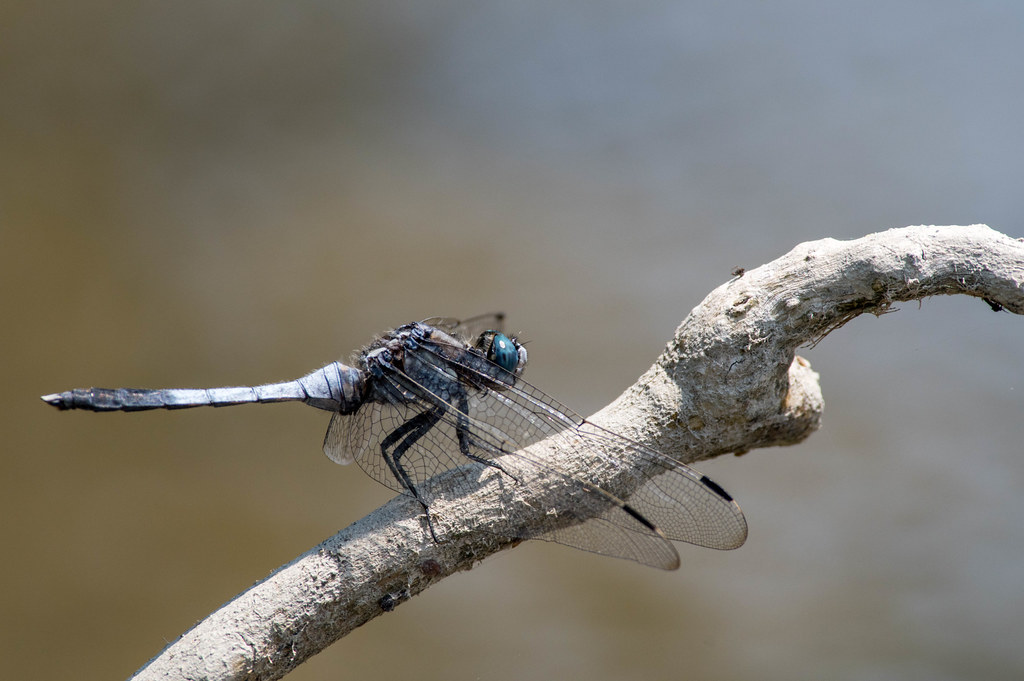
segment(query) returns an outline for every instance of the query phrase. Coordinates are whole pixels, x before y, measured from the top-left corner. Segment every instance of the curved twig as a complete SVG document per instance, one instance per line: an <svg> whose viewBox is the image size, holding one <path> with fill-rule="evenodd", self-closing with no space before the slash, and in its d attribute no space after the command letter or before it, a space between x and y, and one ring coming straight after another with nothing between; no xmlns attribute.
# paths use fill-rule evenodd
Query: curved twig
<svg viewBox="0 0 1024 681"><path fill-rule="evenodd" d="M853 241L823 240L802 244L777 260L741 274L713 291L688 315L661 356L636 384L589 420L687 462L753 449L797 443L818 428L823 406L817 374L795 352L800 346L813 344L860 313L883 314L896 302L937 295L966 294L981 298L993 308L1024 315L1024 243L980 225L965 227L910 227L869 235ZM438 516L461 519L440 543L432 542L417 501L401 495L278 570L220 608L166 648L135 675L136 679L277 679L350 631L456 571L465 570L512 543L474 528L486 528L499 484L492 479L471 496L443 501ZM544 523L544 499L537 499L537 523ZM573 462L562 457L557 465L572 472Z"/></svg>

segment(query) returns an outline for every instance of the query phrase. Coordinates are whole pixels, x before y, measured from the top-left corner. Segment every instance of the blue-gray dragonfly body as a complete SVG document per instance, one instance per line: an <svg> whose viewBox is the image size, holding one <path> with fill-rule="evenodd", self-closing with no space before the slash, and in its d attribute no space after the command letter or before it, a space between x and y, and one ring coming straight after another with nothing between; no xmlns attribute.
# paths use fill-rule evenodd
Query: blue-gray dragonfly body
<svg viewBox="0 0 1024 681"><path fill-rule="evenodd" d="M166 409L264 402L299 401L334 413L324 441L324 453L340 464L356 462L372 477L394 490L414 497L423 505L430 533L436 537L429 504L441 494L456 495L471 491L487 472L508 478L510 492L502 503L504 526L499 532L511 538L540 538L669 570L679 566L679 557L670 539L721 549L737 548L746 540L746 523L738 506L721 487L684 464L589 422L522 379L528 352L518 340L501 332L502 315L487 315L463 321L439 318L403 325L379 337L356 356L352 367L336 361L293 381L250 387L199 389L78 389L42 397L57 408L100 411ZM579 473L567 473L527 448L543 439L583 463L573 470L610 472L619 479L614 493ZM557 518L540 531L524 520L530 507L519 500L532 485L554 488L558 502L547 513Z"/></svg>

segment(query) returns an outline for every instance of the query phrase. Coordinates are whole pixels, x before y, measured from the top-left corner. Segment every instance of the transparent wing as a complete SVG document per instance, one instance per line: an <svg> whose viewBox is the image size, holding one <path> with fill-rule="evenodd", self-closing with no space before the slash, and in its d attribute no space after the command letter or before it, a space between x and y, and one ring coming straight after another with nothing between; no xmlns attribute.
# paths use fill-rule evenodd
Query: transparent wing
<svg viewBox="0 0 1024 681"><path fill-rule="evenodd" d="M336 412L331 419L323 443L323 452L334 462L343 465L348 465L354 462L358 453L370 447L370 433L362 431L365 426L353 426L354 419L364 411L374 407L374 403L364 403L355 414L342 415Z"/></svg>
<svg viewBox="0 0 1024 681"><path fill-rule="evenodd" d="M474 490L486 476L507 474L510 483L501 497L499 519L490 531L509 538L544 539L600 554L621 557L663 569L678 568L678 554L661 532L619 499L592 484L564 474L518 451L515 440L502 430L499 419L482 420L491 405L476 394L467 392L463 408L440 396L404 373L392 372L382 377L402 392L421 395L423 399L405 404L367 403L353 415L334 415L325 442L325 451L336 461L342 458L356 461L370 476L394 490L410 494L400 475L405 474L416 489L416 495L427 505L442 495L462 496ZM394 453L397 442L389 442L393 433L431 413L440 414L437 422L421 434L399 457L400 473L393 468L382 448ZM556 518L556 529L542 533L530 529L523 515L537 512L520 501L523 496L552 499L546 512ZM498 467L473 462L467 456L490 460L507 454ZM348 451L349 457L341 457L333 452ZM534 493L540 487L543 495Z"/></svg>
<svg viewBox="0 0 1024 681"><path fill-rule="evenodd" d="M503 429L502 419L495 417L486 391L468 394L466 408L445 400L405 374L395 374L388 377L399 387L426 395L444 408L441 421L424 435L407 453L419 469L431 476L435 463L452 460L452 452L458 452L455 458L464 474L454 483L446 477L443 485L458 495L470 492L479 482L480 476L494 473L494 468L483 465L466 466L466 456L460 449L458 431L462 430L466 451L472 456L489 460L501 457L500 470L516 481L502 499L504 523L499 531L503 536L552 541L599 554L625 558L663 569L676 569L679 564L678 554L661 531L623 501L592 483L566 474L523 452L517 440ZM557 518L556 529L544 532L535 531L525 522L524 513L528 507L520 500L521 496L552 499L546 513ZM427 490L434 480L417 477L417 481ZM428 490L431 496L442 490ZM533 494L539 487L543 494Z"/></svg>
<svg viewBox="0 0 1024 681"><path fill-rule="evenodd" d="M738 505L720 486L693 469L658 452L587 421L567 407L521 379L516 379L514 386L506 383L502 390L482 389L471 403L470 415L475 419L497 427L507 436L510 449L517 450L546 438L557 437L560 445L569 448L586 464L584 470L612 471L616 487L605 490L613 496L628 500L630 506L662 531L668 538L714 549L733 549L743 544L747 535L746 521ZM434 352L429 344L423 344L422 351ZM461 367L462 371L475 372L468 364ZM493 378L480 375L480 381L490 380L493 385Z"/></svg>
<svg viewBox="0 0 1024 681"><path fill-rule="evenodd" d="M445 332L471 342L487 330L503 331L505 314L500 312L488 313L461 320L447 317L436 317L425 320L421 323L440 329Z"/></svg>

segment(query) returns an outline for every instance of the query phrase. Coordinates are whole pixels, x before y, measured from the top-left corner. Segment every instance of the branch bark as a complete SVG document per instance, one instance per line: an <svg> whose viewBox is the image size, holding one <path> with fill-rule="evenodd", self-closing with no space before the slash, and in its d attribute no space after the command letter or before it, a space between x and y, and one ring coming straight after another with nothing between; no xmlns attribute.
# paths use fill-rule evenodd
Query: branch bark
<svg viewBox="0 0 1024 681"><path fill-rule="evenodd" d="M1024 242L979 225L967 227L911 227L891 230L850 241L827 239L801 244L787 255L720 285L691 311L654 365L631 388L589 420L689 463L733 452L798 443L819 427L823 404L817 375L795 350L816 342L861 313L884 314L894 303L937 295L966 294L984 299L993 308L1024 315ZM439 517L459 519L439 544L431 540L418 502L402 495L302 555L225 604L169 646L134 675L135 679L276 679L359 626L455 572L472 568L478 561L515 543L486 532L501 487L492 480L470 496L436 502ZM571 472L575 463L562 452L546 451L543 455ZM545 499L536 499L537 523L545 523Z"/></svg>

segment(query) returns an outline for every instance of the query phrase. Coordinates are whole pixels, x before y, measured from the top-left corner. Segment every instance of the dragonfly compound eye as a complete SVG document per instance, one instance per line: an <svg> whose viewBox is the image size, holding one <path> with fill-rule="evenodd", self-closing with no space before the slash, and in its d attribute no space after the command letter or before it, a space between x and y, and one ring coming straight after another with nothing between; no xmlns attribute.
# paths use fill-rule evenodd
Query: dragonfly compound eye
<svg viewBox="0 0 1024 681"><path fill-rule="evenodd" d="M508 337L501 333L495 333L487 353L487 358L507 371L514 372L517 366L519 358L519 354L515 345Z"/></svg>

